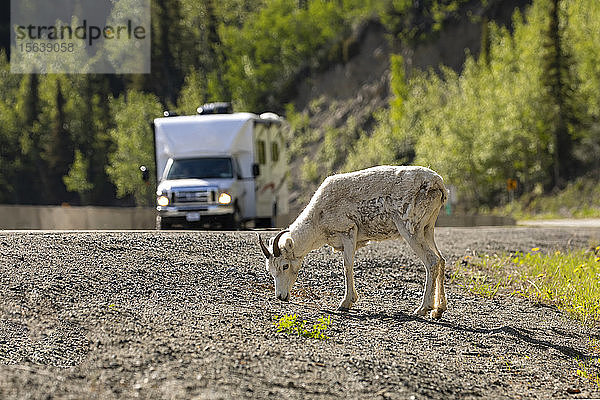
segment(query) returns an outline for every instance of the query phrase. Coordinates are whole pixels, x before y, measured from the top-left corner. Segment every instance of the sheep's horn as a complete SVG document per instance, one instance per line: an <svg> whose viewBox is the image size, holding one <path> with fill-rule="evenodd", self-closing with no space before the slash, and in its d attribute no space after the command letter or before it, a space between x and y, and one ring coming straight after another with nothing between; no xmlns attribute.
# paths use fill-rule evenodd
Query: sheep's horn
<svg viewBox="0 0 600 400"><path fill-rule="evenodd" d="M284 233L289 232L287 229L280 232L275 236L273 244L273 255L274 257L278 257L282 254L281 253L278 242L280 238Z"/></svg>
<svg viewBox="0 0 600 400"><path fill-rule="evenodd" d="M271 255L268 249L263 242L262 238L261 238L260 234L257 234L260 246L262 251L264 255L267 259L271 257Z"/></svg>

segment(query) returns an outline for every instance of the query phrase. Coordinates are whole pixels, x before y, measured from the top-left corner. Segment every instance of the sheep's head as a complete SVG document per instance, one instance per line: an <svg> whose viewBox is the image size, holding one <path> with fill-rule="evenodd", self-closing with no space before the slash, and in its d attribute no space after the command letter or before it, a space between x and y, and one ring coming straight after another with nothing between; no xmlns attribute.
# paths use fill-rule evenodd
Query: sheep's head
<svg viewBox="0 0 600 400"><path fill-rule="evenodd" d="M266 259L266 269L273 276L275 284L275 294L277 298L283 301L288 301L291 289L296 280L302 264L302 258L294 258L294 243L289 234L283 241L279 241L284 234L289 232L288 229L280 232L273 238L269 242L269 247L265 246L259 234L259 242L263 253Z"/></svg>

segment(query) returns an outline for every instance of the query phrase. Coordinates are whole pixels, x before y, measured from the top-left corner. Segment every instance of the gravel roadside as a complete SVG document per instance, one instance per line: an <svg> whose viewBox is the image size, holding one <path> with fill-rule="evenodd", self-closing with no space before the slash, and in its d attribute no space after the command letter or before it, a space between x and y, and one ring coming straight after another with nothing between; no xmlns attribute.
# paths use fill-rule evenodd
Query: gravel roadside
<svg viewBox="0 0 600 400"><path fill-rule="evenodd" d="M0 399L51 398L96 399L131 398L217 399L242 398L389 398L393 399L512 398L600 398L600 388L576 374L579 360L589 360L595 355L589 340L600 340L600 327L583 326L552 307L517 298L497 297L491 300L472 295L456 285L447 285L449 309L440 321L411 316L421 296L424 270L405 242L393 241L372 244L358 251L355 266L356 284L360 300L349 314L334 311L344 291L341 255L325 247L308 254L290 303L276 301L254 232L84 232L54 233L0 232ZM600 228L437 228L436 240L447 261L447 276L453 272L453 262L469 254L517 251L583 248L600 243ZM294 314L311 322L329 314L333 320L326 341L275 333L273 315Z"/></svg>

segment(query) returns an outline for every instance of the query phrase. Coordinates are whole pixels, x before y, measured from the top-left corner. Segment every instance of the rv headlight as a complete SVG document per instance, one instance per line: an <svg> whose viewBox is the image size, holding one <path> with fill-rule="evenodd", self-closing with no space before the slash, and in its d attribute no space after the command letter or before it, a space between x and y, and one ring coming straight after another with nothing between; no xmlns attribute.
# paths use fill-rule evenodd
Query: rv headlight
<svg viewBox="0 0 600 400"><path fill-rule="evenodd" d="M169 200L167 196L162 195L157 198L157 204L164 207L169 205Z"/></svg>
<svg viewBox="0 0 600 400"><path fill-rule="evenodd" d="M225 205L230 204L232 200L232 197L227 193L221 193L219 196L218 201L220 204Z"/></svg>

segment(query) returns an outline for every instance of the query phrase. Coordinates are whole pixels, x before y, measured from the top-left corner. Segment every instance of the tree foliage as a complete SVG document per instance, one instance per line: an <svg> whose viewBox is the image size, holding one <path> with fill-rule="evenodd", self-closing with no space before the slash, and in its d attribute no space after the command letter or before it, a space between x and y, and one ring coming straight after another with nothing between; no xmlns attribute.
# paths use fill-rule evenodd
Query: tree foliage
<svg viewBox="0 0 600 400"><path fill-rule="evenodd" d="M152 164L150 122L166 108L189 114L204 102L232 100L238 110L259 111L267 110L282 111L285 99L289 100L298 79L306 69L319 68L342 55L341 45L353 22L373 13L386 0L351 0L325 1L265 0L253 2L242 0L203 1L183 0L152 0L151 75L10 75L5 53L0 53L0 110L4 111L0 117L0 171L0 201L13 203L52 204L62 203L111 205L149 202L148 188L139 180L139 163Z"/></svg>
<svg viewBox="0 0 600 400"><path fill-rule="evenodd" d="M238 111L286 111L295 130L290 155L307 161L301 169L304 179L315 183L329 173L383 163L394 164L420 163L438 170L459 192L463 201L470 206L497 204L505 199L507 178L518 179L520 192L550 189L588 169L600 166L600 2L593 0L534 0L525 13L515 12L511 29L484 22L481 57L469 55L460 73L442 66L428 71L407 70L401 55L391 57L390 106L373 114L375 128L365 131L349 116L346 128L334 127L316 136L303 116L287 105L302 78L352 57L354 26L368 19L380 20L391 34L392 45L411 45L433 38L474 4L465 0L426 0L415 2L400 0L263 0L252 2L241 0L152 0L152 73L147 75L11 75L5 51L0 54L0 203L150 204L154 189L140 181L139 165L153 166L151 121L167 107L188 115L205 102L231 100ZM478 5L484 11L501 1L485 0ZM318 152L306 146L320 140Z"/></svg>
<svg viewBox="0 0 600 400"><path fill-rule="evenodd" d="M520 193L556 187L559 178L570 179L596 163L590 155L584 156L583 146L595 145L597 159L598 141L591 132L597 132L598 122L597 102L599 53L597 49L599 30L600 7L591 0L572 1L536 0L523 16L519 11L514 14L512 32L491 22L486 29L488 49L481 57L468 56L461 74L442 66L439 73L432 70L423 73L415 72L409 81L406 97L395 95L386 118L382 119L372 135L357 142L355 154L349 158L364 160L366 164L389 163L390 149L407 142L415 151L415 163L432 167L441 173L449 183L457 187L463 201L471 207L501 203L505 198L507 179L518 179ZM403 77L404 71L396 69L392 74L392 84ZM404 164L407 160L398 154L394 161Z"/></svg>
<svg viewBox="0 0 600 400"><path fill-rule="evenodd" d="M228 53L226 78L238 107L252 109L265 106L272 109L281 108L279 98L287 92L296 74L300 69L309 68L318 63L319 51L340 34L344 27L343 9L335 2L309 1L306 8L299 8L296 2L285 0L271 0L257 16L249 21L240 29L233 26L221 28L223 43Z"/></svg>
<svg viewBox="0 0 600 400"><path fill-rule="evenodd" d="M116 151L110 155L106 171L117 188L117 195L121 197L128 195L133 195L138 205L151 205L154 200L154 191L156 187L156 178L147 183L140 179L140 165L150 166L154 164L153 146L154 140L150 122L162 111L162 106L155 95L142 93L135 91L128 91L127 93L112 101L111 106L115 120L115 128L110 131L110 136L116 146ZM151 176L155 175L151 171Z"/></svg>

